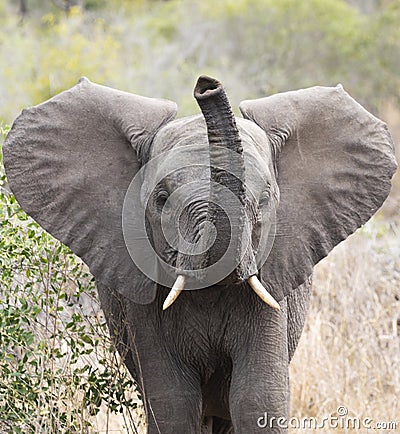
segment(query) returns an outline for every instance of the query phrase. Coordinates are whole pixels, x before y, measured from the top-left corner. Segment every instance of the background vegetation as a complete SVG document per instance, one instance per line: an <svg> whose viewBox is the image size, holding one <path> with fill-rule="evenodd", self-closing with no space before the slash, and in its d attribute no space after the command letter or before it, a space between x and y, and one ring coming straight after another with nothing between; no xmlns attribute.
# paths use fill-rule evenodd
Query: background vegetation
<svg viewBox="0 0 400 434"><path fill-rule="evenodd" d="M141 94L171 98L179 103L182 115L197 110L192 97L192 88L199 73L207 73L223 80L235 107L241 99L262 96L279 91L322 83L326 85L341 83L358 99L376 111L387 98L393 98L398 104L400 93L400 51L400 4L399 0L367 2L376 5L368 15L340 0L230 0L148 1L142 0L120 1L89 0L75 1L25 0L25 12L21 14L17 1L5 1L0 4L1 27L0 34L0 52L2 56L2 67L0 73L0 116L9 123L24 106L38 103L76 83L79 76L85 75L94 81ZM68 13L55 5L70 4Z"/></svg>
<svg viewBox="0 0 400 434"><path fill-rule="evenodd" d="M19 0L0 2L0 120L3 135L23 107L36 104L75 84L82 74L96 82L143 95L169 98L179 103L180 115L198 112L191 93L197 76L204 73L218 77L225 85L234 107L244 99L317 84L334 85L340 82L359 101L388 122L397 143L400 137L400 0L304 0L169 0ZM69 433L140 430L140 414L135 411L139 401L126 371L112 351L91 278L84 266L66 249L45 233L20 210L9 190L0 161L0 432ZM399 179L385 209L364 229L338 248L317 267L313 303L299 348L292 365L292 415L324 417L334 412L339 405L345 405L351 414L381 421L392 421L400 414L399 347L400 288Z"/></svg>

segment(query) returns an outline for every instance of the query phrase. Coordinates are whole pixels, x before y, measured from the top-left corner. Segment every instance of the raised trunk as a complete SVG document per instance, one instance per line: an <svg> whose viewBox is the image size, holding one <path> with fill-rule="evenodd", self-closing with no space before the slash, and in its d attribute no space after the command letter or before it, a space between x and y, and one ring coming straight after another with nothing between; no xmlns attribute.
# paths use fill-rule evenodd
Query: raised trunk
<svg viewBox="0 0 400 434"><path fill-rule="evenodd" d="M202 76L198 80L194 91L194 95L200 107L206 122L210 152L211 180L223 186L228 188L244 203L245 197L244 176L245 172L244 165L242 144L236 124L235 118L228 99L224 89L220 82L210 77Z"/></svg>
<svg viewBox="0 0 400 434"><path fill-rule="evenodd" d="M201 76L198 80L194 91L194 95L200 107L206 122L209 144L211 181L208 216L208 220L214 225L217 233L216 240L207 253L207 263L209 267L218 262L215 272L209 273L209 279L221 281L220 277L230 276L236 281L245 279L257 272L250 241L251 231L246 214L245 170L243 156L243 150L234 115L225 92L220 82L210 77Z"/></svg>

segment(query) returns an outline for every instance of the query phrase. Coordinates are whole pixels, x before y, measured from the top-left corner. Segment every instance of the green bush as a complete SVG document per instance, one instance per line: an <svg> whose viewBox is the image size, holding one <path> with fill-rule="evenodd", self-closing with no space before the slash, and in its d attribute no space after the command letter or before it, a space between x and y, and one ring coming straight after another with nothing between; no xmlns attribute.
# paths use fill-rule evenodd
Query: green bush
<svg viewBox="0 0 400 434"><path fill-rule="evenodd" d="M127 372L116 358L114 348L110 341L107 329L99 308L93 279L81 261L66 247L45 232L21 210L8 188L3 166L0 159L0 349L0 432L23 433L94 433L91 417L99 413L101 404L105 403L110 412L122 412L125 405L135 409L136 404L133 384ZM4 137L8 128L1 125L1 132Z"/></svg>

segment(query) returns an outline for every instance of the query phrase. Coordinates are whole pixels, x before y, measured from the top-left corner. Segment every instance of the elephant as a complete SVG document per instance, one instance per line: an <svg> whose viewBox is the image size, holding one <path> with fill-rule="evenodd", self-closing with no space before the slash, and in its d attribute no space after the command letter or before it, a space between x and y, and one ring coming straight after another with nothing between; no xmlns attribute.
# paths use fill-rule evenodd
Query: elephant
<svg viewBox="0 0 400 434"><path fill-rule="evenodd" d="M145 406L148 434L246 434L287 432L289 397L288 367L299 340L309 304L313 267L337 245L369 220L388 196L396 166L392 140L386 125L357 103L341 86L330 87L317 86L241 102L239 107L243 117L235 116L223 86L215 77L199 76L193 92L201 113L176 119L177 105L169 100L144 97L103 86L82 78L75 86L38 105L24 110L14 123L2 149L9 185L21 207L43 228L66 245L87 264L97 283L100 302L117 348L140 391Z"/></svg>

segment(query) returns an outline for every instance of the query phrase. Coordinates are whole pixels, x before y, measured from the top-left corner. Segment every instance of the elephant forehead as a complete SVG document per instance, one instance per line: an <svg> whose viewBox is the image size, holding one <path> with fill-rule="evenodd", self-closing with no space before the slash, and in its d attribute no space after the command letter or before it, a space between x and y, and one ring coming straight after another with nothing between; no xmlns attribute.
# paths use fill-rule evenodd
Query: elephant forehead
<svg viewBox="0 0 400 434"><path fill-rule="evenodd" d="M155 136L152 148L152 158L161 153L176 147L180 147L188 145L197 145L201 147L208 145L207 133L207 129L205 121L202 115L194 115L177 119L164 126ZM235 117L242 143L244 149L250 151L255 149L260 153L269 155L270 146L268 146L268 139L264 131L255 123L246 119Z"/></svg>
<svg viewBox="0 0 400 434"><path fill-rule="evenodd" d="M155 136L152 148L152 158L176 147L182 147L188 145L197 145L200 147L208 147L207 132L206 124L202 115L195 115L174 120L163 127Z"/></svg>
<svg viewBox="0 0 400 434"><path fill-rule="evenodd" d="M151 158L158 162L150 166L147 172L152 177L162 179L168 176L179 183L188 179L192 176L203 179L209 176L209 149L206 124L202 115L196 115L178 119L169 123L158 132L153 142ZM235 118L243 146L246 171L246 181L252 184L252 190L258 190L256 185L262 177L263 182L270 180L272 171L271 151L265 132L253 122L242 118Z"/></svg>
<svg viewBox="0 0 400 434"><path fill-rule="evenodd" d="M146 176L156 177L160 180L169 177L183 180L191 176L200 176L201 172L209 177L209 172L210 164L208 144L204 143L195 142L195 144L191 143L187 143L187 146L176 146L164 151L153 158L146 165Z"/></svg>

